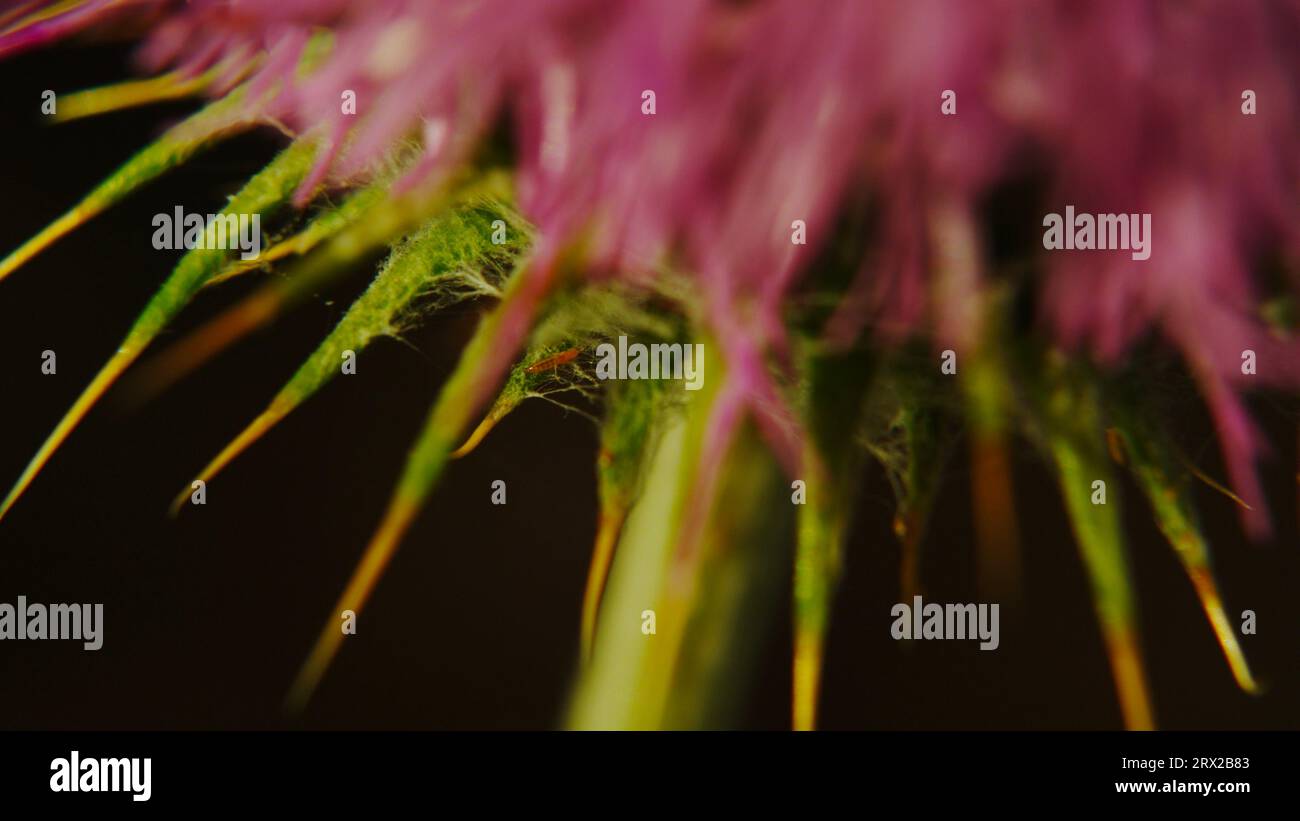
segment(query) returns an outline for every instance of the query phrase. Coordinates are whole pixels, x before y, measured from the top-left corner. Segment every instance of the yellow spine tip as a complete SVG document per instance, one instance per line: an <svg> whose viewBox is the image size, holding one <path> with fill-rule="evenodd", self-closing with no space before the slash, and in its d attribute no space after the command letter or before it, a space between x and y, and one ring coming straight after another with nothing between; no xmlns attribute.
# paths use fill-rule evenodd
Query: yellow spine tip
<svg viewBox="0 0 1300 821"><path fill-rule="evenodd" d="M295 404L278 398L255 419L210 462L202 469L188 487L180 492L169 508L169 515L174 518L178 515L186 500L190 497L194 481L208 482L284 417Z"/></svg>
<svg viewBox="0 0 1300 821"><path fill-rule="evenodd" d="M336 616L348 610L359 614L407 528L420 508L419 501L399 492L390 504L382 522L372 538L350 580L332 612ZM286 698L285 707L291 713L301 712L311 698L342 643L343 633L337 618L331 618L326 622L307 660L297 675Z"/></svg>
<svg viewBox="0 0 1300 821"><path fill-rule="evenodd" d="M452 459L459 459L473 451L494 427L498 420L495 415L490 413L479 424L464 443L448 456Z"/></svg>

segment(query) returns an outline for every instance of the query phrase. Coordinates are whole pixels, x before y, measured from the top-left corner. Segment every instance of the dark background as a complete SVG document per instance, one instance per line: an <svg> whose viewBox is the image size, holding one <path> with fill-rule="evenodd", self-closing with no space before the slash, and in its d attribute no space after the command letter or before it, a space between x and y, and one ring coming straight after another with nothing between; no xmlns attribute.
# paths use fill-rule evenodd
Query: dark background
<svg viewBox="0 0 1300 821"><path fill-rule="evenodd" d="M477 319L473 305L441 314L401 343L380 341L360 357L358 375L334 381L210 484L207 503L169 521L165 507L196 471L255 415L327 332L374 269L371 264L142 408L127 409L113 391L63 447L0 526L0 601L103 602L106 643L92 654L73 642L0 642L0 728L547 728L557 726L576 659L579 611L595 517L595 433L591 423L543 402L527 403L448 475L411 532L305 715L288 719L280 710L283 696L373 530L430 402ZM894 501L879 469L868 470L828 649L821 724L830 728L1116 728L1120 719L1084 576L1050 473L1018 442L1015 475L1024 567L1021 606L1002 612L1002 648L986 653L965 642L896 643L889 638L889 607L898 600L898 550L889 527ZM276 150L274 133L239 138L169 174L63 240L0 284L0 484L6 489L108 355L180 255L151 248L151 216L180 204L190 211L212 211ZM1185 576L1131 485L1111 489L1112 504L1123 496L1150 680L1158 720L1164 728L1300 728L1300 607L1297 603L1296 418L1281 399L1255 402L1276 454L1263 468L1277 530L1274 543L1245 543L1230 502L1203 488L1200 500L1230 615L1254 608L1259 631L1242 642L1266 694L1254 699L1237 691ZM128 49L104 44L64 47L0 62L0 251L7 253L64 211L189 106L154 107L56 126L39 116L41 90L72 91L129 76ZM975 601L968 468L960 458L948 466L923 565L927 597L937 601ZM789 726L789 598L771 604L780 611L743 715L746 728ZM1212 475L1224 475L1200 405L1188 402L1184 416L1168 420ZM256 285L252 279L203 294L155 348L155 352ZM490 482L507 480L509 505L489 504ZM57 351L58 375L41 375L40 353Z"/></svg>

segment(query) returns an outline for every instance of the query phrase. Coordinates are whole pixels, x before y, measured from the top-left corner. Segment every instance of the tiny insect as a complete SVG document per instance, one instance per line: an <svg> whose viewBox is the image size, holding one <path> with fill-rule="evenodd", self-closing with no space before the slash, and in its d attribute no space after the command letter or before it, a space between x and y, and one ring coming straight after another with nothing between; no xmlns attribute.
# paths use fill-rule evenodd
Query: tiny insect
<svg viewBox="0 0 1300 821"><path fill-rule="evenodd" d="M525 369L525 373L530 374L535 374L547 370L555 370L560 366L573 361L580 354L580 349L575 347L566 350L532 364Z"/></svg>

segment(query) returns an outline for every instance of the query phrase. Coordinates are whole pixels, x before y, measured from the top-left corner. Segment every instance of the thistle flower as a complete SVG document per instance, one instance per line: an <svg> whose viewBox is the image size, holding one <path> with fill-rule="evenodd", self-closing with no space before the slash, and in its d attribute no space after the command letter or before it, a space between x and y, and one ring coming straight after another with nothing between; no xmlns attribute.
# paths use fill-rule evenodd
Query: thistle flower
<svg viewBox="0 0 1300 821"><path fill-rule="evenodd" d="M1131 3L904 3L682 0L674 3L277 0L86 2L65 7L37 0L0 20L0 55L123 19L147 24L141 62L220 100L0 267L0 277L119 195L238 127L275 122L295 136L294 146L240 200L310 207L326 188L355 192L267 253L295 272L220 318L166 361L165 376L192 368L376 246L395 245L391 260L336 332L251 427L201 474L208 478L316 389L344 342L356 348L412 319L418 297L501 296L436 403L384 520L338 608L359 610L404 531L479 415L488 412L473 442L546 378L527 367L558 350L586 347L629 328L668 340L676 330L716 346L712 386L685 406L654 391L608 391L602 440L602 514L584 632L596 655L575 697L574 722L661 726L693 715L667 694L691 641L679 629L624 669L654 670L658 688L635 709L603 702L621 674L599 659L627 652L612 635L603 650L593 624L613 551L609 598L636 587L617 566L657 567L636 589L684 621L699 609L718 542L749 531L718 516L718 499L737 495L737 471L768 457L818 489L797 523L795 713L799 727L813 724L821 641L850 511L857 463L843 452L858 440L896 476L904 542L918 545L937 437L933 416L954 413L908 370L917 341L964 357L966 416L987 444L1013 425L1031 435L1057 467L1093 584L1129 726L1150 722L1118 522L1078 500L1090 481L1107 471L1102 428L1113 428L1194 581L1240 683L1254 686L1222 611L1193 514L1180 502L1160 505L1183 469L1144 402L1123 387L1140 343L1159 338L1195 378L1218 427L1225 464L1251 534L1264 536L1269 521L1253 465L1264 449L1239 395L1251 380L1291 390L1300 385L1300 351L1261 317L1270 284L1255 276L1264 258L1296 258L1300 103L1291 81L1300 69L1300 5ZM994 262L985 242L988 202L1000 187L1031 171L1043 210L1152 214L1156 252L1140 263L1123 253L1016 251L1012 270ZM0 509L1 517L84 413L198 288L243 271L220 253L190 252L118 354L61 424ZM341 641L327 628L293 692L305 700ZM517 243L504 255L481 242L485 215L507 216ZM1025 295L1035 300L1041 335L1011 327L1008 304ZM464 288L467 275L516 262L502 287ZM85 109L112 108L141 95L101 89ZM652 499L671 515L657 526L635 513ZM506 161L489 150L502 123L512 138ZM1261 362L1257 378L1240 367L1248 348ZM1257 114L1239 110L1245 89L1259 101Z"/></svg>

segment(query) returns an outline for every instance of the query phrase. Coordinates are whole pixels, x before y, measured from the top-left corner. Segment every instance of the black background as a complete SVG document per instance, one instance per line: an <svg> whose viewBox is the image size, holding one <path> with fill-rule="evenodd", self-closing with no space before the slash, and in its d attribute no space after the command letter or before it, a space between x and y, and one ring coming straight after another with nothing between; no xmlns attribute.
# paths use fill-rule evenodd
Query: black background
<svg viewBox="0 0 1300 821"><path fill-rule="evenodd" d="M1108 802L1127 807L1187 803L1216 810L1260 804L1272 807L1292 792L1293 734L1224 732L1155 733L986 732L764 733L531 733L251 733L11 733L15 745L0 750L0 785L9 803L92 810L113 807L132 812L192 808L198 798L206 809L244 809L255 803L292 803L294 810L362 808L400 801L405 805L458 798L473 806L557 805L578 789L588 806L620 806L633 794L638 808L679 808L686 799L696 806L733 810L752 802L768 809L784 800L796 806L836 806L868 796L891 797L927 808L995 806L999 809ZM147 802L133 802L129 792L51 792L51 760L68 757L73 748L84 758L151 758L151 795ZM1117 782L1129 790L1135 782L1161 789L1167 784L1208 783L1233 792L1145 796L1118 793ZM1193 769L1193 758L1238 758L1235 768ZM1124 766L1125 759L1164 761L1165 768L1153 771ZM1173 758L1183 758L1183 769L1170 769Z"/></svg>
<svg viewBox="0 0 1300 821"><path fill-rule="evenodd" d="M103 602L106 620L104 649L86 653L74 642L0 642L0 727L13 729L546 728L558 726L576 658L579 610L595 516L595 430L589 422L545 403L526 404L447 477L413 528L307 712L297 719L281 713L282 697L377 523L411 441L479 313L474 305L453 309L400 342L380 341L360 357L358 375L335 380L209 485L207 505L169 521L165 507L195 471L254 416L333 325L375 267L369 263L355 277L236 347L153 403L128 409L113 391L68 441L0 526L0 601ZM1021 605L1002 614L1002 648L986 654L962 642L896 643L889 638L889 607L898 600L898 549L889 529L893 498L878 468L866 478L828 649L821 724L831 728L1116 728L1120 719L1083 572L1050 476L1022 443L1014 464L1024 566ZM60 242L0 284L0 481L6 488L117 343L180 254L152 249L150 219L157 212L213 210L273 153L280 138L268 133L239 138L157 181ZM1205 489L1200 499L1230 614L1255 609L1259 633L1242 641L1267 694L1255 699L1237 692L1185 575L1130 486L1124 486L1125 518L1141 605L1144 646L1158 720L1163 728L1300 728L1300 606L1297 602L1296 420L1280 399L1255 402L1276 454L1262 467L1278 532L1269 545L1246 544L1229 501ZM128 77L127 48L102 45L61 47L0 62L0 251L7 252L55 218L189 107L171 104L54 126L39 114L41 90L71 91ZM938 601L975 601L967 463L949 464L924 566L927 596ZM790 640L786 600L757 672L741 727L788 727ZM1201 406L1188 402L1183 416L1168 420L1212 475L1224 475ZM204 293L154 348L155 352L256 285L252 280ZM490 505L490 482L507 480L509 505ZM41 375L40 354L57 351L58 375Z"/></svg>

